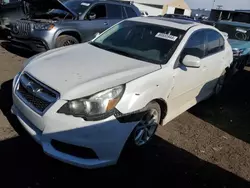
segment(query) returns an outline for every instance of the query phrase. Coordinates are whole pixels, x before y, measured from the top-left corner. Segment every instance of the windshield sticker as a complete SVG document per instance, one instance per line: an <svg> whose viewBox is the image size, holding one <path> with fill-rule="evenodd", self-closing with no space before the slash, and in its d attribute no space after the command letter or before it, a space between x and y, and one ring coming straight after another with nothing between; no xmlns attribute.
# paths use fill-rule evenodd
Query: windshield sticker
<svg viewBox="0 0 250 188"><path fill-rule="evenodd" d="M177 41L175 40L179 37L175 36L174 36L170 34L162 33L157 33L155 36L155 37L163 39L173 41Z"/></svg>
<svg viewBox="0 0 250 188"><path fill-rule="evenodd" d="M241 29L242 28L237 28L236 31L243 33L247 33L247 30Z"/></svg>
<svg viewBox="0 0 250 188"><path fill-rule="evenodd" d="M91 4L87 3L82 2L81 5L86 6L91 6L89 5Z"/></svg>

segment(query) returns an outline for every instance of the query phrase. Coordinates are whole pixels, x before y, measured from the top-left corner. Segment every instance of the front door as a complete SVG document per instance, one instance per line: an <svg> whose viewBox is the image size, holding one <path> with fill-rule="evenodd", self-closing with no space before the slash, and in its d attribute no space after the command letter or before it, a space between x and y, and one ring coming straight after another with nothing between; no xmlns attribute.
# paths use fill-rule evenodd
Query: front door
<svg viewBox="0 0 250 188"><path fill-rule="evenodd" d="M174 83L173 88L168 98L169 103L171 106L172 110L180 112L179 114L186 110L198 102L199 102L202 97L203 93L203 88L206 83L206 79L204 75L207 74L207 68L206 64L203 59L205 55L205 33L202 29L192 34L184 48L177 61L175 68L173 72ZM199 68L187 67L182 64L182 60L186 55L190 55L198 57L201 59L201 65Z"/></svg>
<svg viewBox="0 0 250 188"><path fill-rule="evenodd" d="M99 3L101 4L94 5L88 12L84 18L84 22L83 20L81 23L80 29L82 34L85 41L89 41L95 37L97 33L100 33L104 31L111 26L110 25L110 24L107 17L107 12L106 5L103 3Z"/></svg>

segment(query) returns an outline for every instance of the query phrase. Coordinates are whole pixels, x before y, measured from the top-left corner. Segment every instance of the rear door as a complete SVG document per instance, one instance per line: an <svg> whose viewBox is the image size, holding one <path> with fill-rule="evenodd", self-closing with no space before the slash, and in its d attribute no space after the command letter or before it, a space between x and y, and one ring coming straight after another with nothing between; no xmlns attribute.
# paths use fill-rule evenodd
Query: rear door
<svg viewBox="0 0 250 188"><path fill-rule="evenodd" d="M206 73L207 78L206 79L207 85L206 83L206 88L204 88L207 92L211 92L214 88L217 83L219 77L221 76L223 69L225 69L227 59L225 49L225 41L223 36L218 32L214 30L210 29L206 29L205 31L206 35L206 49L204 61L204 65L206 66L208 75Z"/></svg>
<svg viewBox="0 0 250 188"><path fill-rule="evenodd" d="M121 5L113 4L107 4L107 15L110 25L111 26L126 18L125 12L122 6Z"/></svg>

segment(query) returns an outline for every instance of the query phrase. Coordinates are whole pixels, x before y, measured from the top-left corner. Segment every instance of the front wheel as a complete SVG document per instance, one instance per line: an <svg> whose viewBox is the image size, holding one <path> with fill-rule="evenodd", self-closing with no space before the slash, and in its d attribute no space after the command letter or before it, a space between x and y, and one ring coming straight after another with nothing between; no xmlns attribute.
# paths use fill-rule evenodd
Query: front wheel
<svg viewBox="0 0 250 188"><path fill-rule="evenodd" d="M141 147L145 145L151 140L155 133L160 122L161 118L161 110L160 105L156 102L151 102L146 106L146 110L145 114L138 123L131 134L129 139L129 143L130 147L136 148Z"/></svg>
<svg viewBox="0 0 250 188"><path fill-rule="evenodd" d="M126 143L120 156L118 162L118 164L126 164L128 161L130 164L131 160L134 160L138 157L140 158L140 152L144 150L144 146L148 145L148 144L154 136L161 119L161 110L160 105L156 102L150 102L146 107L146 111L144 115L138 123L130 135L127 142Z"/></svg>
<svg viewBox="0 0 250 188"><path fill-rule="evenodd" d="M74 37L69 35L62 35L58 37L56 41L56 48L63 47L63 46L67 46L77 44L80 42Z"/></svg>

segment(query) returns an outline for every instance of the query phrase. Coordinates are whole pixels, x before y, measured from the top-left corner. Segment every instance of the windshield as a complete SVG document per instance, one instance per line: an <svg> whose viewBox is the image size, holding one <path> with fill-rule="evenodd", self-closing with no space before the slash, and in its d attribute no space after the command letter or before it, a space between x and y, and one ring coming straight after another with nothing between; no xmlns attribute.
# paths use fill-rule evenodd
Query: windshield
<svg viewBox="0 0 250 188"><path fill-rule="evenodd" d="M217 25L216 23L216 28L223 32L228 33L228 38L231 39L243 41L250 41L250 27L245 27L239 26L239 27L231 25L223 24L218 23Z"/></svg>
<svg viewBox="0 0 250 188"><path fill-rule="evenodd" d="M94 40L91 44L100 48L133 58L149 62L160 64L165 64L172 55L179 43L182 37L185 33L185 31L173 28L157 25L146 23L131 21L124 21L119 24L113 27Z"/></svg>
<svg viewBox="0 0 250 188"><path fill-rule="evenodd" d="M78 1L69 1L63 2L64 6L66 6L66 7L80 16L81 15L87 10L92 3L87 1L82 1L76 0ZM58 9L54 9L50 11L49 14L66 14L69 13L63 10Z"/></svg>

